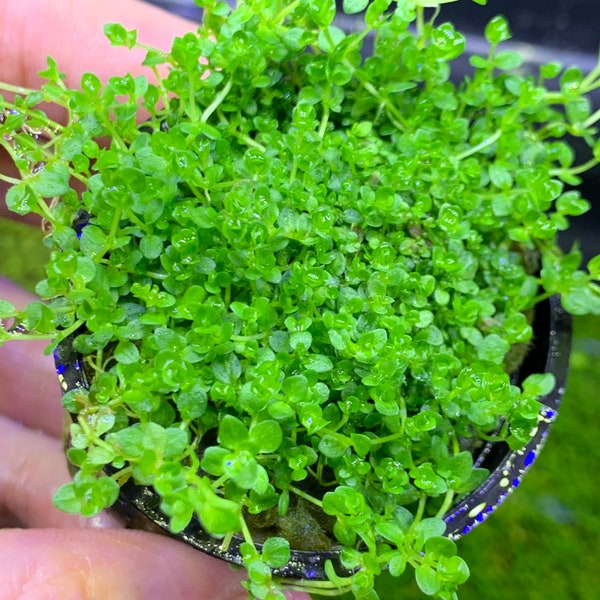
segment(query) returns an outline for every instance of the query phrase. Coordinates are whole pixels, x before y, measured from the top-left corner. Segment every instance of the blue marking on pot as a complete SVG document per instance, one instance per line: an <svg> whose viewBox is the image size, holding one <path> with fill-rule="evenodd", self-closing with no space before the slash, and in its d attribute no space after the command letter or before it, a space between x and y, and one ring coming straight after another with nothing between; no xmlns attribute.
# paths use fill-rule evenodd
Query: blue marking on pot
<svg viewBox="0 0 600 600"><path fill-rule="evenodd" d="M78 239L80 239L82 235L84 227L89 223L90 214L86 211L82 209L78 211L72 224L72 226L76 233Z"/></svg>
<svg viewBox="0 0 600 600"><path fill-rule="evenodd" d="M524 461L524 465L525 467L529 467L534 461L536 457L536 452L532 449L526 456Z"/></svg>

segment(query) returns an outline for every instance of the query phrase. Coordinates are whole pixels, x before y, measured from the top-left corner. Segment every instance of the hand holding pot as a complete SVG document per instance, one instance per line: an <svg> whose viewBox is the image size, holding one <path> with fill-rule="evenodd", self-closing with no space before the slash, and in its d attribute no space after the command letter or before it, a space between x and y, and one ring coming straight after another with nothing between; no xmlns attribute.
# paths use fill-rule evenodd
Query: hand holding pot
<svg viewBox="0 0 600 600"><path fill-rule="evenodd" d="M125 530L108 514L88 520L59 512L51 503L52 492L69 479L61 442L63 413L52 358L43 354L44 343L29 342L0 348L0 528L0 597L6 600L16 598L42 600L46 598L100 599L115 598L222 600L242 599L247 596L240 584L243 575L222 562L166 537L140 531ZM139 2L107 0L97 3L64 0L58 3L24 0L0 4L0 79L16 85L36 86L38 71L44 68L47 55L53 55L74 86L82 73L93 68L99 74L133 69L140 56L110 46L101 33L104 22L116 21L137 29L142 39L158 47L190 28L192 24ZM21 307L29 300L28 295L8 281L0 280L0 296ZM290 600L306 600L308 596L302 593L289 593ZM0 213L6 211L2 200Z"/></svg>

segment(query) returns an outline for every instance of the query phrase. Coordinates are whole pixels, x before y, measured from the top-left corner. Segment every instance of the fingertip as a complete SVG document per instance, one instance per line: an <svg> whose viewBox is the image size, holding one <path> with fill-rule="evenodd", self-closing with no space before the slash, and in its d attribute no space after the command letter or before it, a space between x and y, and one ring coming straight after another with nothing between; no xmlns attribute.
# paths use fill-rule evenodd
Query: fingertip
<svg viewBox="0 0 600 600"><path fill-rule="evenodd" d="M36 0L22 0L18 2L0 2L0 79L9 83L31 87L36 87L41 83L37 73L46 67L46 57L51 56L56 60L60 70L66 73L69 86L79 85L82 73L93 70L103 81L112 75L121 75L129 71L140 73L145 71L140 65L144 58L144 50L112 47L104 36L103 28L106 23L117 22L129 29L137 29L139 42L164 50L169 50L173 38L195 28L195 24L150 4L135 0L104 0L100 2L73 0L62 0L58 2L40 2Z"/></svg>

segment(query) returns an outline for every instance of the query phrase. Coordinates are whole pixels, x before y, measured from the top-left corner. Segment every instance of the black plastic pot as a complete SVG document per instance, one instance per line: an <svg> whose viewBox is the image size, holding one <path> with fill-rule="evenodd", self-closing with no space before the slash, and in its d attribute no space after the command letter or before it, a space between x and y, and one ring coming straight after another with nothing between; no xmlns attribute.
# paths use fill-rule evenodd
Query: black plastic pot
<svg viewBox="0 0 600 600"><path fill-rule="evenodd" d="M557 416L564 391L568 371L571 341L571 316L563 310L558 297L553 297L537 306L534 324L535 345L526 358L515 377L517 385L532 373L553 373L556 379L556 385L553 391L541 399L537 426L530 440L525 447L517 451L511 451L505 442L491 442L486 444L477 457L475 465L490 470L490 475L483 484L455 505L444 517L447 526L446 535L454 540L460 538L486 519L520 484L523 477L538 456L546 441L552 425Z"/></svg>
<svg viewBox="0 0 600 600"><path fill-rule="evenodd" d="M519 485L523 477L541 451L558 412L568 370L571 334L571 318L562 308L557 296L537 306L534 326L535 344L515 377L515 384L521 382L531 373L551 372L555 375L557 384L553 392L540 402L539 424L526 447L518 451L511 451L505 442L487 443L478 453L475 466L488 468L490 476L480 487L458 502L444 518L447 524L446 536L455 539L463 536L488 517ZM168 531L169 518L160 510L160 497L151 487L136 485L130 481L122 487L115 509L125 520L127 526L160 532L180 540L206 553L241 566L242 560L238 550L241 539L234 539L225 551L221 547L221 542L205 532L196 517L180 534L174 535ZM276 576L305 580L326 579L324 563L330 559L339 575L346 574L339 560L339 552L316 552L292 550L290 563L274 572ZM55 357L57 373L64 392L76 389L88 388L89 384L81 355L74 351L71 338L67 338L56 348Z"/></svg>

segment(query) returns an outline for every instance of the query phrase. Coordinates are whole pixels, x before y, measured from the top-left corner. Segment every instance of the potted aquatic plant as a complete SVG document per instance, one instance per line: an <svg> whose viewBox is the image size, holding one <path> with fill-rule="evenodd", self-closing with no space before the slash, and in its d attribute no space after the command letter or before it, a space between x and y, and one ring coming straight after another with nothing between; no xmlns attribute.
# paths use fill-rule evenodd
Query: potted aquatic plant
<svg viewBox="0 0 600 600"><path fill-rule="evenodd" d="M470 574L453 541L485 517L515 487L542 445L562 394L569 314L600 314L600 256L583 266L578 249L560 250L556 236L590 207L575 188L581 174L600 162L597 119L587 95L600 85L600 67L588 74L553 63L542 66L537 77L519 73L520 55L501 46L511 36L507 22L498 16L485 27L489 53L471 57L472 73L460 83L451 82L452 63L464 53L465 37L443 18L442 0L345 0L346 13L364 12L362 28L348 33L336 25L336 5L330 0L246 0L234 8L215 0L198 0L205 13L198 31L175 39L168 54L147 47L144 64L154 70L155 80L119 73L104 83L88 72L77 89L66 88L58 65L50 58L41 90L1 86L0 143L13 159L20 176L0 174L11 186L5 200L12 212L41 216L51 254L37 300L21 311L0 300L1 341L49 338L62 388L73 481L56 491L55 505L64 511L92 515L113 506L134 526L155 527L247 569L249 596L262 600L280 599L285 586L330 595L350 590L356 598L375 599L374 579L384 568L398 576L409 566L425 594L450 600ZM136 47L136 32L111 23L104 29L113 44ZM55 122L39 105L56 104L67 112L66 122ZM589 156L579 160L568 143L574 135L589 146Z"/></svg>

